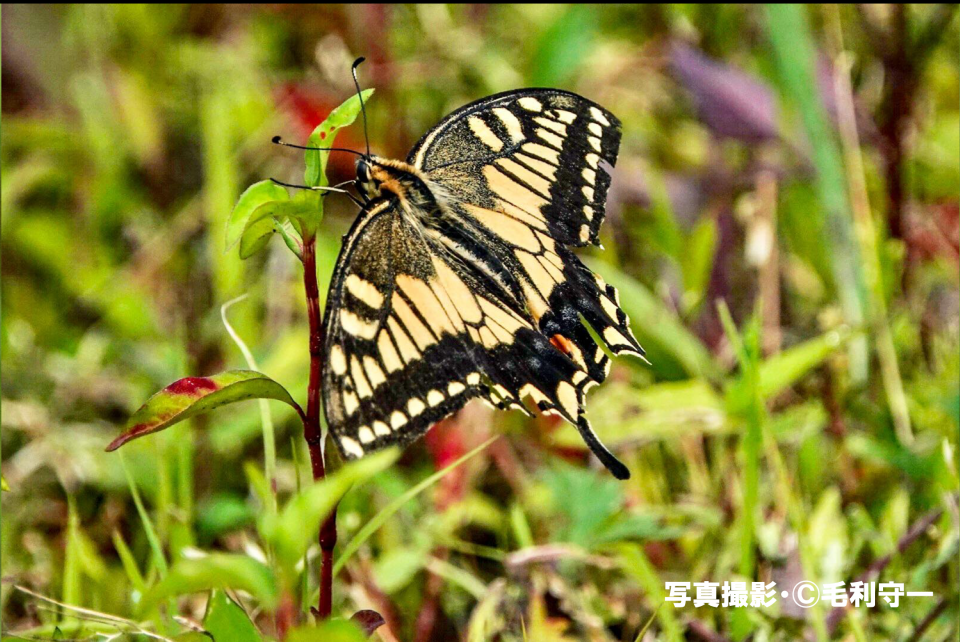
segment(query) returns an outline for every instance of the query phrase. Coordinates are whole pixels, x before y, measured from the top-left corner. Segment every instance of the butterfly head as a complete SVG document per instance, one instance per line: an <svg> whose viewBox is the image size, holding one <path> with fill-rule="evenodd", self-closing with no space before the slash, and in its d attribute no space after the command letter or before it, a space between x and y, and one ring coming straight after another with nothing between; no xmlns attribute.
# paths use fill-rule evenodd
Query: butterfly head
<svg viewBox="0 0 960 642"><path fill-rule="evenodd" d="M426 188L421 173L413 167L406 163L371 155L365 155L358 158L356 184L359 191L369 200L376 199L386 195L392 195L403 199L410 198L416 193L424 192Z"/></svg>

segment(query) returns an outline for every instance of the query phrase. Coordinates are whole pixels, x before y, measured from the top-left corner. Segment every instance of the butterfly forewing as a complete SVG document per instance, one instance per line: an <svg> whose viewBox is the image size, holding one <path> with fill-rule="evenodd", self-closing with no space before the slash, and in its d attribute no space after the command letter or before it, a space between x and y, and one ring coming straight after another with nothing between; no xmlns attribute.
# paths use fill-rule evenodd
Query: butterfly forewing
<svg viewBox="0 0 960 642"><path fill-rule="evenodd" d="M597 242L610 178L607 170L615 164L621 136L619 119L603 108L575 94L552 89L528 89L495 95L462 108L446 118L419 141L408 157L408 162L429 173L432 179L450 189L457 197L476 205L503 212L532 226L547 231L553 239L567 245L580 246Z"/></svg>

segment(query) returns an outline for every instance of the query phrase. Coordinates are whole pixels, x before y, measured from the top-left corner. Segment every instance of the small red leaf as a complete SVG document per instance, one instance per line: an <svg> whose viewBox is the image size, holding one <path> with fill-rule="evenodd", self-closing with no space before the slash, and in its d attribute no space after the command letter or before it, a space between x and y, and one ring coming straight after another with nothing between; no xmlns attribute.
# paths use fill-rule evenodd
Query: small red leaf
<svg viewBox="0 0 960 642"><path fill-rule="evenodd" d="M385 620L377 611L367 609L356 612L350 619L360 625L364 632L369 638L377 629L385 623Z"/></svg>

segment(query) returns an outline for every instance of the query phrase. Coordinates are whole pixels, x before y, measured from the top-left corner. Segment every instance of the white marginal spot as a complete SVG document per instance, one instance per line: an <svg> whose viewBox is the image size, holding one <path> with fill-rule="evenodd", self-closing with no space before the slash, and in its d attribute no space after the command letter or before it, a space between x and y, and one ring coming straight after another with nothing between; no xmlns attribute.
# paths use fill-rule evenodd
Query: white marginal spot
<svg viewBox="0 0 960 642"><path fill-rule="evenodd" d="M521 387L519 393L521 397L527 396L531 398L534 402L538 404L541 402L550 403L550 398L538 388L532 384L528 383Z"/></svg>
<svg viewBox="0 0 960 642"><path fill-rule="evenodd" d="M340 437L340 443L345 453L354 457L362 457L364 454L364 450L358 442L349 437Z"/></svg>
<svg viewBox="0 0 960 642"><path fill-rule="evenodd" d="M565 381L561 381L557 387L557 397L562 407L570 417L575 417L578 415L579 408L576 390L573 385Z"/></svg>
<svg viewBox="0 0 960 642"><path fill-rule="evenodd" d="M596 136L601 137L603 132L602 127L597 123L589 123L588 129L592 134Z"/></svg>
<svg viewBox="0 0 960 642"><path fill-rule="evenodd" d="M506 129L508 134L513 142L518 142L524 139L521 123L515 114L505 108L501 107L493 109L493 113L500 119Z"/></svg>
<svg viewBox="0 0 960 642"><path fill-rule="evenodd" d="M362 426L358 431L358 435L362 443L367 444L372 442L376 439L373 433L368 426Z"/></svg>
<svg viewBox="0 0 960 642"><path fill-rule="evenodd" d="M412 418L416 416L423 412L426 408L425 404L421 400L417 398L413 398L408 401L407 407L408 413Z"/></svg>
<svg viewBox="0 0 960 642"><path fill-rule="evenodd" d="M592 202L594 199L594 189L589 186L585 186L582 188L582 192L587 200Z"/></svg>
<svg viewBox="0 0 960 642"><path fill-rule="evenodd" d="M398 429L402 426L407 422L406 416L402 413L398 411L394 411L390 417L390 422L391 426L394 430Z"/></svg>
<svg viewBox="0 0 960 642"><path fill-rule="evenodd" d="M602 152L601 143L601 138L594 136L588 136L588 141L595 151L599 153Z"/></svg>
<svg viewBox="0 0 960 642"><path fill-rule="evenodd" d="M579 233L579 237L580 241L585 243L589 240L590 236L590 230L588 225L582 224Z"/></svg>
<svg viewBox="0 0 960 642"><path fill-rule="evenodd" d="M535 98L531 97L523 97L518 100L518 104L523 108L529 111L537 112L541 111L543 106L541 102Z"/></svg>
<svg viewBox="0 0 960 642"><path fill-rule="evenodd" d="M597 154L592 153L588 153L585 158L587 162L593 169L597 169L600 158Z"/></svg>
<svg viewBox="0 0 960 642"><path fill-rule="evenodd" d="M336 345L331 349L330 356L330 364L335 374L341 376L345 374L347 370L347 365L344 353L341 347Z"/></svg>
<svg viewBox="0 0 960 642"><path fill-rule="evenodd" d="M467 119L471 130L477 138L495 152L499 152L503 147L503 142L489 127L480 117L474 116Z"/></svg>
<svg viewBox="0 0 960 642"><path fill-rule="evenodd" d="M442 392L433 389L428 392L427 397L427 402L430 406L434 406L438 405L443 402L445 398Z"/></svg>
<svg viewBox="0 0 960 642"><path fill-rule="evenodd" d="M583 207L583 211L588 221L592 221L594 214L594 209L588 205Z"/></svg>
<svg viewBox="0 0 960 642"><path fill-rule="evenodd" d="M583 380L587 378L587 374L582 371L578 371L573 374L572 379L573 383L579 385Z"/></svg>
<svg viewBox="0 0 960 642"><path fill-rule="evenodd" d="M378 420L373 422L373 430L376 435L381 436L388 436L391 432L390 428L383 422Z"/></svg>
<svg viewBox="0 0 960 642"><path fill-rule="evenodd" d="M596 107L592 106L590 108L590 112L593 119L605 126L610 126L610 122L605 116L601 110Z"/></svg>
<svg viewBox="0 0 960 642"><path fill-rule="evenodd" d="M469 374L466 378L467 383L470 385L477 385L481 382L481 377L479 373L475 372Z"/></svg>
<svg viewBox="0 0 960 642"><path fill-rule="evenodd" d="M345 280L345 287L355 297L373 309L378 309L382 306L384 299L383 295L373 284L352 272Z"/></svg>
<svg viewBox="0 0 960 642"><path fill-rule="evenodd" d="M448 386L448 392L447 390L449 396L455 396L463 392L466 388L463 383L457 382L451 382Z"/></svg>
<svg viewBox="0 0 960 642"><path fill-rule="evenodd" d="M596 172L593 170L585 167L582 171L582 175L585 181L591 185L595 185L596 176Z"/></svg>

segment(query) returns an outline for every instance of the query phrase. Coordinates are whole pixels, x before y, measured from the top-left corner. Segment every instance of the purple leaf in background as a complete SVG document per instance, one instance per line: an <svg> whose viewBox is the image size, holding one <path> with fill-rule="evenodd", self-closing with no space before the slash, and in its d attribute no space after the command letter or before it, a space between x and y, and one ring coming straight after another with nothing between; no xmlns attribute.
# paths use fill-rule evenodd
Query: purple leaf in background
<svg viewBox="0 0 960 642"><path fill-rule="evenodd" d="M717 135L751 143L778 139L777 114L773 91L761 81L731 66L712 60L699 51L684 43L674 42L670 48L671 67L676 77L692 96L701 121Z"/></svg>

